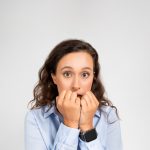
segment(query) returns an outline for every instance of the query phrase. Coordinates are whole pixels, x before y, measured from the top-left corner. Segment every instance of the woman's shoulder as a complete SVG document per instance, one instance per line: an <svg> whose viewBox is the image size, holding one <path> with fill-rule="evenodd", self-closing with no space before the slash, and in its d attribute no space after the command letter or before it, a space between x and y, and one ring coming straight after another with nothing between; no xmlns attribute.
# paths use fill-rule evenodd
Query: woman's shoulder
<svg viewBox="0 0 150 150"><path fill-rule="evenodd" d="M102 114L106 116L108 120L108 122L114 122L118 120L119 120L117 109L116 107L112 106L106 106L102 105L100 109L101 113Z"/></svg>
<svg viewBox="0 0 150 150"><path fill-rule="evenodd" d="M45 113L45 111L47 107L45 106L41 106L43 107L37 108L29 109L26 114L26 119L30 119L33 118L31 119L35 118L33 119L38 118L43 118Z"/></svg>
<svg viewBox="0 0 150 150"><path fill-rule="evenodd" d="M115 108L111 106L108 106L102 105L100 109L100 110L105 112L108 113L111 111L115 110Z"/></svg>
<svg viewBox="0 0 150 150"><path fill-rule="evenodd" d="M45 124L44 127L48 125L49 124L49 120L47 116L46 118L45 107L43 106L39 108L34 108L27 111L24 119L25 128L27 129L28 128L38 127L38 128L42 129L43 124Z"/></svg>

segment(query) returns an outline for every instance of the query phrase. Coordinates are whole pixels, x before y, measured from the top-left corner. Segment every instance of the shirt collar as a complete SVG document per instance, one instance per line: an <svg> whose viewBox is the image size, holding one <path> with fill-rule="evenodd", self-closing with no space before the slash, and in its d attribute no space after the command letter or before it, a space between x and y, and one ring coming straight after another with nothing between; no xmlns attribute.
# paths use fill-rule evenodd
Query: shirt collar
<svg viewBox="0 0 150 150"><path fill-rule="evenodd" d="M57 112L55 105L50 106L52 107L46 106L44 108L44 118L48 118L47 117L52 115L53 114L58 114L58 110Z"/></svg>
<svg viewBox="0 0 150 150"><path fill-rule="evenodd" d="M98 109L95 114L95 117L96 115L99 119L101 115L101 113L100 109Z"/></svg>

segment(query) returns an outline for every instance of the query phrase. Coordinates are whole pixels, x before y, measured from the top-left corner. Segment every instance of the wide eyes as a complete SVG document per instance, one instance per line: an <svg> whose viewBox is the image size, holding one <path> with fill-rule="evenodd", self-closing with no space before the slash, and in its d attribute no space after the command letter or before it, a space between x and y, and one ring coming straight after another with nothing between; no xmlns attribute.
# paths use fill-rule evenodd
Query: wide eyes
<svg viewBox="0 0 150 150"><path fill-rule="evenodd" d="M63 71L63 76L66 78L71 78L74 74L73 73L69 71L65 71L64 73ZM83 72L80 74L82 79L83 77L85 79L89 77L90 75L90 73L88 72Z"/></svg>
<svg viewBox="0 0 150 150"><path fill-rule="evenodd" d="M64 77L69 78L72 76L72 73L68 71L65 71L63 74Z"/></svg>
<svg viewBox="0 0 150 150"><path fill-rule="evenodd" d="M82 78L88 78L90 74L88 72L84 72L81 74Z"/></svg>

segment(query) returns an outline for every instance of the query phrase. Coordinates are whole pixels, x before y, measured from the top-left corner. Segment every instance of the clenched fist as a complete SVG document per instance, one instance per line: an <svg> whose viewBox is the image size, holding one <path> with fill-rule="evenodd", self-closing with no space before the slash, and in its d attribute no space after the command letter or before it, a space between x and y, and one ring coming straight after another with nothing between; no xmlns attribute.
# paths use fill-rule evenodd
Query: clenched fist
<svg viewBox="0 0 150 150"><path fill-rule="evenodd" d="M74 128L78 128L79 127L80 111L81 107L80 109L80 100L77 96L77 93L75 92L68 91L64 91L60 93L59 97L56 98L57 104L57 108L62 115L64 120L64 124L67 126Z"/></svg>
<svg viewBox="0 0 150 150"><path fill-rule="evenodd" d="M92 129L93 127L93 118L96 111L99 105L99 103L97 99L94 94L90 91L89 91L84 95L82 96L81 101L81 109L80 122L79 127L82 131L86 131Z"/></svg>
<svg viewBox="0 0 150 150"><path fill-rule="evenodd" d="M77 93L76 92L68 91L62 91L59 96L56 98L57 108L62 115L64 119L64 124L67 126L74 128L79 128L83 131L85 131L89 130L93 128L93 118L96 111L99 105L99 103L97 99L94 94L90 91L86 92L81 98L77 97Z"/></svg>

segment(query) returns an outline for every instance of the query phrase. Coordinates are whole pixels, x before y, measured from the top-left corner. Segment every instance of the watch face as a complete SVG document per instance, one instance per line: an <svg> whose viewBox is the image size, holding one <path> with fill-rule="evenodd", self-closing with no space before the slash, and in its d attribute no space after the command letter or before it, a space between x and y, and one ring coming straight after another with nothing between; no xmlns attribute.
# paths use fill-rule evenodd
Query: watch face
<svg viewBox="0 0 150 150"><path fill-rule="evenodd" d="M97 137L97 133L95 129L93 129L84 133L81 133L80 136L81 140L88 142L95 140Z"/></svg>

